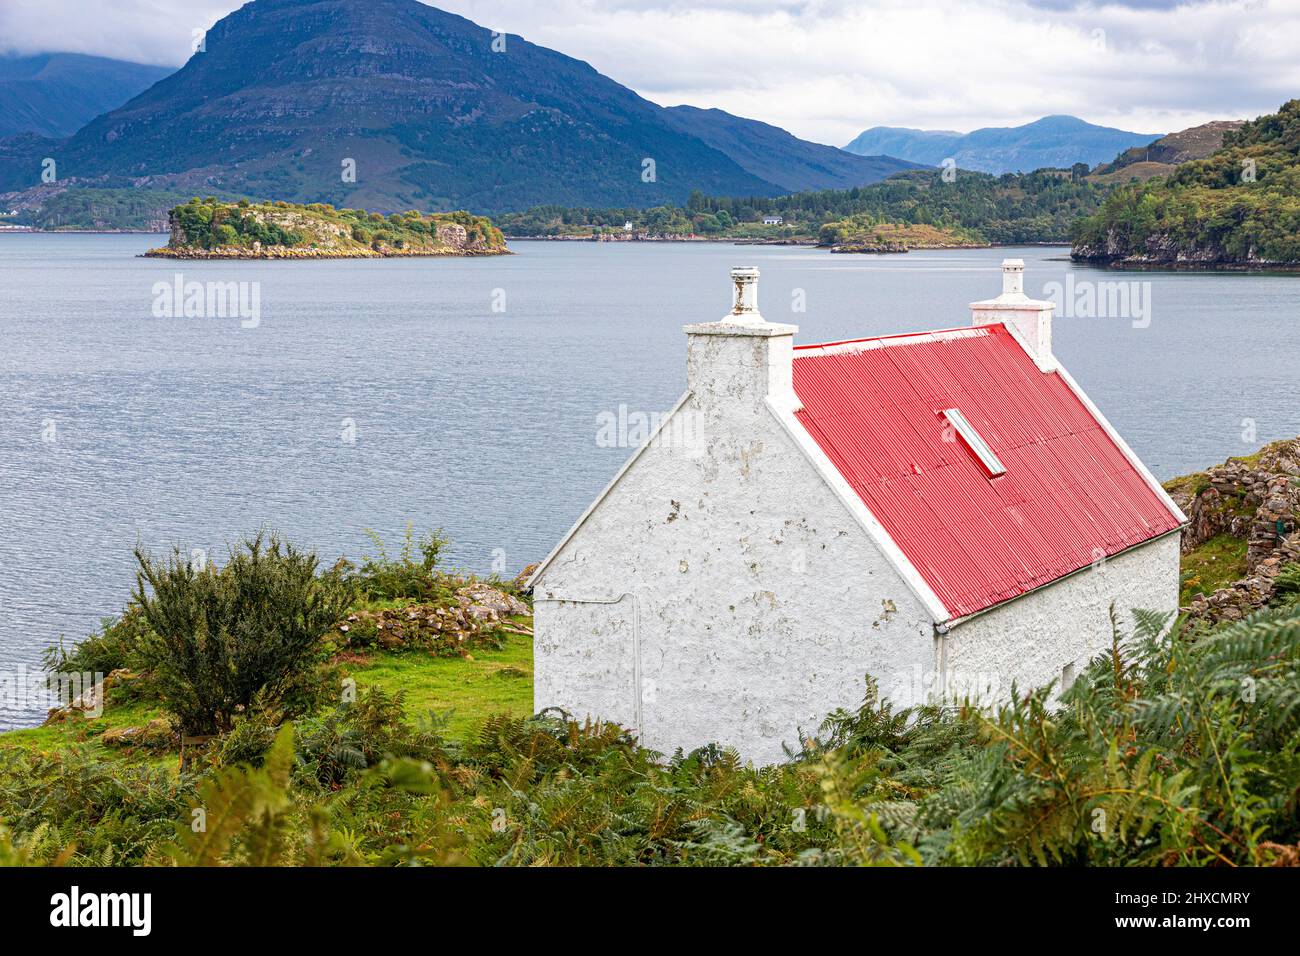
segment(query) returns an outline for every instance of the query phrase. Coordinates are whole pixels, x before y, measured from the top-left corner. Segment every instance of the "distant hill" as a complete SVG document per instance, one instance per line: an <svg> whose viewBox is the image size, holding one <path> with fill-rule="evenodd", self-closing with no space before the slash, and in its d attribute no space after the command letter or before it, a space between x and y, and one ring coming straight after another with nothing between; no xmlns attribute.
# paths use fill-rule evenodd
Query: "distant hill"
<svg viewBox="0 0 1300 956"><path fill-rule="evenodd" d="M1108 196L1100 211L1077 222L1073 230L1073 259L1112 265L1208 268L1300 267L1300 100L1290 100L1278 110L1225 133L1222 147L1206 158L1182 163L1168 176L1121 187Z"/></svg>
<svg viewBox="0 0 1300 956"><path fill-rule="evenodd" d="M790 192L850 188L879 181L898 172L919 168L919 164L883 155L860 155L830 146L803 141L782 129L759 121L738 117L718 109L704 109L683 105L668 108L669 120L685 133L695 136L733 159L745 170Z"/></svg>
<svg viewBox="0 0 1300 956"><path fill-rule="evenodd" d="M174 68L146 65L73 53L48 53L32 56L0 55L0 138L28 132L55 138L71 135L96 116L120 106L172 72Z"/></svg>
<svg viewBox="0 0 1300 956"><path fill-rule="evenodd" d="M1093 170L1092 177L1110 177L1117 181L1132 179L1146 179L1158 175L1167 175L1179 164L1208 157L1223 146L1225 135L1239 129L1245 122L1240 120L1223 120L1208 123L1164 136L1147 145L1130 148L1119 155L1116 159Z"/></svg>
<svg viewBox="0 0 1300 956"><path fill-rule="evenodd" d="M59 146L20 137L0 143L0 192L24 190L36 184L42 156L57 159L59 176L95 188L123 187L242 195L388 211L469 209L487 213L545 204L647 206L683 201L695 190L710 194L773 196L824 178L839 183L872 181L903 165L880 159L861 161L824 146L802 142L772 127L723 114L700 116L659 107L579 61L512 35L502 38L470 21L413 0L254 0L219 21L206 36L206 51L128 103L98 118ZM352 160L356 181L346 178Z"/></svg>
<svg viewBox="0 0 1300 956"><path fill-rule="evenodd" d="M959 168L996 174L1031 171L1042 168L1067 168L1081 161L1090 167L1113 159L1118 153L1131 147L1145 145L1161 135L1130 132L1091 124L1072 116L1054 115L1018 127L978 129L968 134L890 127L877 127L866 130L845 147L847 151L860 154L883 154L931 166L941 165L948 158L954 159Z"/></svg>
<svg viewBox="0 0 1300 956"><path fill-rule="evenodd" d="M630 233L654 236L690 234L765 242L819 241L830 246L879 239L887 244L895 239L912 248L934 239L933 244L1068 242L1074 218L1097 211L1111 188L1059 169L1005 176L967 172L950 181L936 169L915 169L866 186L769 197L716 197L694 194L684 206L666 206L647 209L543 206L499 217L498 224L507 236L574 237L598 234L620 239ZM900 234L898 230L913 226L925 228ZM923 229L934 229L928 238Z"/></svg>

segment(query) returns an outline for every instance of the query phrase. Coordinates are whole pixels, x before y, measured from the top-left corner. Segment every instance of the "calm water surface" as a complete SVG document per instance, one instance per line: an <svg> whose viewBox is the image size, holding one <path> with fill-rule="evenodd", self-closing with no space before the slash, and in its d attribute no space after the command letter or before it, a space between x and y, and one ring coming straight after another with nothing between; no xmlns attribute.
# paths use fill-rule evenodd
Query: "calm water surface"
<svg viewBox="0 0 1300 956"><path fill-rule="evenodd" d="M1026 259L1026 291L1041 295L1044 283L1125 279L1150 283L1151 325L1135 329L1130 319L1057 317L1055 351L1156 474L1165 479L1300 432L1300 277L1107 273L1071 267L1064 249L1001 249L855 258L806 249L699 244L516 243L514 257L462 260L176 263L135 257L159 237L0 234L0 674L35 667L46 644L82 637L123 606L132 584L131 546L201 548L221 556L228 541L265 525L316 551L326 560L369 553L368 527L396 546L408 520L419 530L440 527L452 538L451 563L485 573L497 558L511 573L544 556L629 453L596 445L597 416L620 406L647 412L670 408L685 386L683 323L716 320L729 306L728 268L753 263L761 268L760 303L767 318L798 323L803 343L965 325L968 302L1000 291L998 264L1008 254ZM243 329L237 319L152 317L153 285L179 273L187 280L260 283L261 325ZM31 702L0 700L0 728L32 723L42 714ZM791 314L801 296L807 312Z"/></svg>

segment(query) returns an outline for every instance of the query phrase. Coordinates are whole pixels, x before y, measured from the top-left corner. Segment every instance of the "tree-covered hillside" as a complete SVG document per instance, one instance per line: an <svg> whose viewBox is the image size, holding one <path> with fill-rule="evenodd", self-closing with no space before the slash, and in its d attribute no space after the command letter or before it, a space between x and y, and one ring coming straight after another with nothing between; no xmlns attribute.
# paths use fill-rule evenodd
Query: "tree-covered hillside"
<svg viewBox="0 0 1300 956"><path fill-rule="evenodd" d="M958 170L946 179L943 170L906 172L877 183L852 189L806 192L780 197L712 197L694 192L685 207L663 206L650 209L541 206L497 219L505 234L523 236L565 235L621 230L628 221L638 230L659 234L693 233L706 236L764 236L772 238L817 237L823 225L856 217L870 221L960 228L980 240L999 243L1068 241L1072 219L1099 209L1108 188L1085 180L1086 169L1042 170L1027 174L995 176ZM781 216L782 225L762 227L764 216Z"/></svg>
<svg viewBox="0 0 1300 956"><path fill-rule="evenodd" d="M1078 222L1073 233L1075 259L1137 265L1252 266L1300 264L1300 100L1291 100L1274 113L1251 121L1226 136L1223 147L1208 158L1183 164L1170 176L1121 188L1110 196L1097 214Z"/></svg>

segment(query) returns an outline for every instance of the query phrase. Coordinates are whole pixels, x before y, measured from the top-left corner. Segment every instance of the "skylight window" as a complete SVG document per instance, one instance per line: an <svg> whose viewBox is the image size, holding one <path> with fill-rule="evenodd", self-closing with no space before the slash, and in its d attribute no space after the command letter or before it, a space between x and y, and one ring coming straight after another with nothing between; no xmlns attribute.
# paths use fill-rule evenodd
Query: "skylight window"
<svg viewBox="0 0 1300 956"><path fill-rule="evenodd" d="M989 446L965 417L959 409L954 408L943 411L945 416L992 477L1004 474L1006 469Z"/></svg>

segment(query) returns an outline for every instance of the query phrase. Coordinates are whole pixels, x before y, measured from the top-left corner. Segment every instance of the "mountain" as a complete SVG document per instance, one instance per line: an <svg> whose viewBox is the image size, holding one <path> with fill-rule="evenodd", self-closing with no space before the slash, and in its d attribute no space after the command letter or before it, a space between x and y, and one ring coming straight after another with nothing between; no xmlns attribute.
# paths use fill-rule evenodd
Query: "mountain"
<svg viewBox="0 0 1300 956"><path fill-rule="evenodd" d="M20 141L0 144L0 190L29 187L45 154L57 159L59 176L94 185L199 190L388 210L465 208L489 212L547 203L646 206L686 199L694 189L711 194L774 195L787 189L747 170L724 152L685 132L673 115L575 59L511 35L501 38L465 19L412 0L254 0L219 21L206 35L206 51L128 103L93 121L59 147Z"/></svg>
<svg viewBox="0 0 1300 956"><path fill-rule="evenodd" d="M1206 158L1182 163L1169 175L1123 186L1110 193L1099 212L1078 221L1073 228L1073 259L1112 265L1209 268L1300 267L1300 100L1290 100L1274 114L1264 115L1225 134L1222 147Z"/></svg>
<svg viewBox="0 0 1300 956"><path fill-rule="evenodd" d="M1116 159L1093 170L1092 177L1099 179L1104 177L1119 181L1150 178L1157 175L1168 175L1176 166L1189 161L1207 158L1223 146L1226 135L1240 129L1244 122L1240 120L1221 120L1208 123L1164 136L1145 146L1133 147L1120 154Z"/></svg>
<svg viewBox="0 0 1300 956"><path fill-rule="evenodd" d="M50 137L63 137L74 133L97 115L118 107L172 72L173 68L147 65L72 53L48 53L32 56L0 55L0 138L28 132Z"/></svg>
<svg viewBox="0 0 1300 956"><path fill-rule="evenodd" d="M989 127L965 134L949 131L932 131L891 127L877 127L866 130L845 147L847 151L862 154L886 154L926 165L940 165L948 158L955 159L958 168L992 173L1023 172L1043 168L1066 168L1082 161L1090 167L1114 158L1119 151L1149 143L1160 135L1130 132L1094 125L1072 116L1054 115L1017 127Z"/></svg>
<svg viewBox="0 0 1300 956"><path fill-rule="evenodd" d="M684 133L694 136L730 157L745 170L790 192L850 188L879 181L898 172L919 168L918 164L883 155L860 155L833 147L804 141L782 129L759 121L738 117L721 110L682 105L666 109L671 122Z"/></svg>

